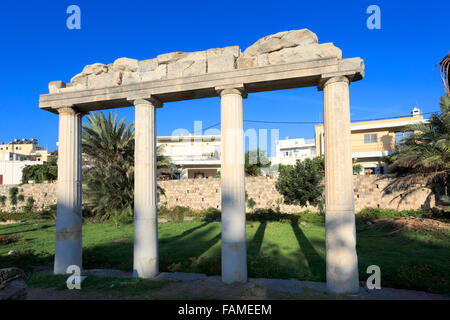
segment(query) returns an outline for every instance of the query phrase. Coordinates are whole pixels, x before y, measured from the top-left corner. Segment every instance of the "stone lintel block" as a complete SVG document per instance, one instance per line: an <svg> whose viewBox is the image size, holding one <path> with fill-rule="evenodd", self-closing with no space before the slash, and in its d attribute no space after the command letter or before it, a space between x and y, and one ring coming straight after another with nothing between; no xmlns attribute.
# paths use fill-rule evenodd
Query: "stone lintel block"
<svg viewBox="0 0 450 320"><path fill-rule="evenodd" d="M220 55L212 56L208 57L207 64L207 68L208 73L222 72L226 71L230 71L236 69L236 57L232 54L223 54L225 55Z"/></svg>
<svg viewBox="0 0 450 320"><path fill-rule="evenodd" d="M66 87L66 83L62 81L58 80L59 81L53 81L49 82L48 86L49 92L50 93L57 93L61 91L59 90Z"/></svg>
<svg viewBox="0 0 450 320"><path fill-rule="evenodd" d="M142 81L149 81L162 80L167 79L167 68L168 70L167 64L161 64L157 66L155 70L151 71L141 72L140 75Z"/></svg>
<svg viewBox="0 0 450 320"><path fill-rule="evenodd" d="M257 66L258 61L258 57L256 56L252 56L248 57L244 56L242 56L237 59L237 68L240 69L251 68Z"/></svg>

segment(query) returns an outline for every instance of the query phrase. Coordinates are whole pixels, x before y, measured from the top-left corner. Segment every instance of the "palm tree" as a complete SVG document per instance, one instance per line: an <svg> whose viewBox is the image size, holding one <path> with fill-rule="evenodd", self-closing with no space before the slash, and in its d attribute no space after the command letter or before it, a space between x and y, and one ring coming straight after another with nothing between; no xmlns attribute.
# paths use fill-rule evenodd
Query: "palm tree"
<svg viewBox="0 0 450 320"><path fill-rule="evenodd" d="M441 113L437 114L433 114L428 122L412 125L408 129L414 132L411 136L406 139L389 158L389 165L390 171L396 173L398 178L391 183L386 188L387 191L396 191L409 189L408 194L412 193L417 189L425 186L430 188L437 194L443 194L447 196L442 198L446 203L450 192L450 182L449 178L450 166L450 97L442 96L440 100Z"/></svg>
<svg viewBox="0 0 450 320"><path fill-rule="evenodd" d="M438 63L438 64L440 68L441 77L443 82L444 88L446 90L447 96L450 96L450 83L449 79L450 75L450 52L449 50L449 54L443 58L441 62Z"/></svg>
<svg viewBox="0 0 450 320"><path fill-rule="evenodd" d="M112 212L132 212L134 200L134 142L135 136L133 124L125 125L125 117L117 123L117 115L110 112L107 118L103 113L97 113L87 116L88 122L83 125L82 140L83 153L90 164L85 173L85 183L83 193L85 200L93 212L103 220L108 218ZM173 168L170 158L161 155L164 146L157 146L157 167ZM158 193L164 194L164 190L158 186Z"/></svg>

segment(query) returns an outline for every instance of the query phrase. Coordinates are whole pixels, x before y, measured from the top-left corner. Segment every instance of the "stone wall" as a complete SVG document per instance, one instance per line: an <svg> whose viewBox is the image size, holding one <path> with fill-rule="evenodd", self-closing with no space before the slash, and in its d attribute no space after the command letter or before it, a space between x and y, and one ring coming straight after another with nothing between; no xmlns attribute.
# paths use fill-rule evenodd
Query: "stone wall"
<svg viewBox="0 0 450 320"><path fill-rule="evenodd" d="M31 197L35 200L33 208L34 211L38 211L50 206L56 204L57 184L55 183L43 183L41 184L35 184L13 185L0 185L0 196L5 196L8 198L5 202L5 206L0 205L0 211L4 211L6 212L11 211L14 206L18 212L26 204L27 198ZM18 195L23 194L25 200L22 202L18 201L16 206L10 205L9 194L9 189L12 187L18 187L19 191Z"/></svg>
<svg viewBox="0 0 450 320"><path fill-rule="evenodd" d="M382 193L383 188L392 180L384 176L362 176L358 175L353 177L354 185L355 209L357 212L366 207L374 207L395 209L399 210L429 208L434 206L434 197L427 201L430 191L426 189L418 190L403 200L400 196L400 193L386 194ZM171 208L178 205L183 206L188 206L195 209L205 209L209 207L220 208L220 179L212 178L207 179L198 179L163 181L159 182L160 186L165 189L165 195L160 198L160 204L167 202L167 207ZM252 198L256 203L255 208L275 208L279 206L282 212L292 213L306 210L317 211L317 208L309 206L305 207L290 205L286 205L282 203L282 197L277 191L275 187L276 179L272 179L264 177L246 177L246 188L248 199Z"/></svg>
<svg viewBox="0 0 450 320"><path fill-rule="evenodd" d="M429 190L423 189L415 192L403 200L399 193L387 194L383 195L382 190L391 179L384 176L373 176L354 176L355 209L358 213L363 207L372 207L389 208L398 210L428 208L434 206L434 196L427 200L430 194ZM160 205L165 203L170 208L176 206L186 206L196 209L205 209L211 207L220 209L221 192L220 187L220 179L210 178L208 179L192 179L161 181L157 182L165 191L165 195L161 196ZM255 208L275 208L279 205L282 212L292 213L308 209L312 211L317 211L314 207L302 207L283 204L281 195L275 189L276 180L264 177L246 177L246 186L248 199L252 198L256 203ZM56 203L56 184L44 183L45 184L26 185L18 186L20 194L24 194L25 202L16 204L17 209L25 205L27 198L31 196L35 199L34 210L38 210ZM9 196L9 189L14 185L0 185L0 195ZM12 209L8 199L4 208L0 206L0 211L8 211Z"/></svg>

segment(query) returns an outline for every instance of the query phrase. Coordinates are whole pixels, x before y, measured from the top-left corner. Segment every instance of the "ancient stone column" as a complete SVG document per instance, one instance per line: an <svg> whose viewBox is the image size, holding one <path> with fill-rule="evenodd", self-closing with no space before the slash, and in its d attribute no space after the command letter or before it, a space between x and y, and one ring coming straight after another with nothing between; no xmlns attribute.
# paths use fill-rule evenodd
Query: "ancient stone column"
<svg viewBox="0 0 450 320"><path fill-rule="evenodd" d="M243 116L243 94L244 96L243 86L239 88L226 88L218 91L221 98L221 175L222 241L221 245L222 253L222 279L223 283L243 282L247 281L246 237L245 194L244 147Z"/></svg>
<svg viewBox="0 0 450 320"><path fill-rule="evenodd" d="M82 114L75 109L70 107L57 108L59 115L58 167L57 202L56 235L55 249L54 274L65 274L68 266L75 265L82 269L82 206L81 183L81 122Z"/></svg>
<svg viewBox="0 0 450 320"><path fill-rule="evenodd" d="M328 290L333 293L354 293L359 292L358 267L356 248L356 237L352 169L352 157L350 124L349 81L347 77L339 76L328 79L324 84L323 90L324 98L324 133L325 155L325 208L326 216L325 220L326 234L326 276Z"/></svg>
<svg viewBox="0 0 450 320"><path fill-rule="evenodd" d="M134 249L133 270L134 276L142 278L153 278L159 273L158 244L157 200L156 165L156 124L155 120L156 108L161 107L162 103L155 98L134 100L135 112L135 162L134 203Z"/></svg>

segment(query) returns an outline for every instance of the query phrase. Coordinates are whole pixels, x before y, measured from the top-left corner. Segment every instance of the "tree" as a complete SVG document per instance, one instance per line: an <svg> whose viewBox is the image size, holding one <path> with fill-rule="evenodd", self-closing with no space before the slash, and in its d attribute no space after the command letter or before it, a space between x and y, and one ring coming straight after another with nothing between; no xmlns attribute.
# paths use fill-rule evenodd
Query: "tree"
<svg viewBox="0 0 450 320"><path fill-rule="evenodd" d="M319 206L319 210L323 212L323 192L324 188L323 181L325 169L323 157L316 157L311 159L307 158L303 160L297 160L295 166L287 165L279 165L279 176L275 186L278 192L283 195L284 203L305 206L309 204L315 206Z"/></svg>
<svg viewBox="0 0 450 320"><path fill-rule="evenodd" d="M261 168L263 168L270 167L271 163L266 154L266 151L257 149L258 150L250 150L245 153L245 171L246 175L251 176L256 176L261 175Z"/></svg>
<svg viewBox="0 0 450 320"><path fill-rule="evenodd" d="M390 171L396 174L397 178L384 189L387 191L397 191L409 189L407 195L424 186L429 188L437 195L443 193L448 202L450 183L449 179L450 163L450 97L443 96L440 100L440 113L432 115L428 122L411 125L407 129L415 132L401 144L388 159L389 167ZM417 188L410 188L415 185Z"/></svg>
<svg viewBox="0 0 450 320"><path fill-rule="evenodd" d="M124 118L117 122L117 115L110 112L108 118L102 113L97 113L87 116L89 122L83 126L82 139L82 149L90 164L89 168L85 173L85 186L83 193L87 203L91 208L93 212L103 220L109 217L112 212L133 212L134 202L134 124L126 125ZM163 146L157 148L157 166L170 166L170 158L163 156L158 153L162 152ZM158 186L158 192L163 194L163 190Z"/></svg>
<svg viewBox="0 0 450 320"><path fill-rule="evenodd" d="M57 179L57 166L54 160L48 159L52 161L44 162L43 164L31 165L27 165L23 168L22 173L22 183L28 183L28 181L32 180L36 183L41 183L45 181L53 181Z"/></svg>
<svg viewBox="0 0 450 320"><path fill-rule="evenodd" d="M440 73L444 88L447 94L447 96L450 96L450 80L449 82L450 74L450 51L438 64L440 68Z"/></svg>

